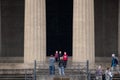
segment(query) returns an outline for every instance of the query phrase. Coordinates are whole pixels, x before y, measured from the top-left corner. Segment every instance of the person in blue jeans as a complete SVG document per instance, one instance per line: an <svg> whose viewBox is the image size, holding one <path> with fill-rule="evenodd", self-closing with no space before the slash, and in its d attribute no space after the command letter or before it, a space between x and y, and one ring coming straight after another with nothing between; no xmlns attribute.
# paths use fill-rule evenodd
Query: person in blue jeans
<svg viewBox="0 0 120 80"><path fill-rule="evenodd" d="M59 69L59 74L61 75L65 75L64 70L64 64L63 57L60 57L60 60L58 65Z"/></svg>
<svg viewBox="0 0 120 80"><path fill-rule="evenodd" d="M54 62L55 64L55 59L53 55L51 55L49 59L49 65L50 75L54 75L55 73L55 67Z"/></svg>

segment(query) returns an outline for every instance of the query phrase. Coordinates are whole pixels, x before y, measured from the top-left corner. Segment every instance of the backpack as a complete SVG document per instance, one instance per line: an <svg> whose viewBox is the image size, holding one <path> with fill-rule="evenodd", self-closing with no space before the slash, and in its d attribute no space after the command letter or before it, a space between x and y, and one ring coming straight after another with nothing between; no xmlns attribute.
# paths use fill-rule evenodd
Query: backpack
<svg viewBox="0 0 120 80"><path fill-rule="evenodd" d="M115 64L118 64L118 60L119 59L115 58Z"/></svg>

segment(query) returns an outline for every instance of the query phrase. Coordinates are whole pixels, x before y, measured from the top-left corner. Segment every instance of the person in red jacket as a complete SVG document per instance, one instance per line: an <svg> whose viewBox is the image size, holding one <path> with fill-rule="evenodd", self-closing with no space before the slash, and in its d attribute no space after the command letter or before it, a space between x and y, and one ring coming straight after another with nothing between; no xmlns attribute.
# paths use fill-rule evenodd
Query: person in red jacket
<svg viewBox="0 0 120 80"><path fill-rule="evenodd" d="M65 69L67 64L68 58L68 56L66 52L64 52L63 59L64 63L64 67Z"/></svg>

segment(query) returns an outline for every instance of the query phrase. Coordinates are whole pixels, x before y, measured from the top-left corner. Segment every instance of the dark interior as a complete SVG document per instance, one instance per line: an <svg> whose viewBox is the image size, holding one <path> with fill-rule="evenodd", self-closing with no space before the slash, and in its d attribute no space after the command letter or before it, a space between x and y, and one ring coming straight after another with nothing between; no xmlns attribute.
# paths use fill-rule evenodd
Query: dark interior
<svg viewBox="0 0 120 80"><path fill-rule="evenodd" d="M56 50L59 50L57 51L61 50L62 52L66 51L70 57L71 55L72 57L72 21L73 17L72 19L73 15L73 0L46 0L46 21L47 19L46 24L47 22L46 26L46 30L47 36L46 34L47 40L47 56L48 56L55 53Z"/></svg>

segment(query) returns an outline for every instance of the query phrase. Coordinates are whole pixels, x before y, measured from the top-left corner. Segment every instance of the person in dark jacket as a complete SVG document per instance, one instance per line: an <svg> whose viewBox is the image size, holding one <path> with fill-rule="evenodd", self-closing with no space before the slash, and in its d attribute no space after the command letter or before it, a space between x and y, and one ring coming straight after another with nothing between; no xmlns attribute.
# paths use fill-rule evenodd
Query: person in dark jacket
<svg viewBox="0 0 120 80"><path fill-rule="evenodd" d="M64 66L63 57L60 57L60 60L58 65L59 69L59 74L61 75L65 75L64 70Z"/></svg>
<svg viewBox="0 0 120 80"><path fill-rule="evenodd" d="M60 51L59 50L58 59L60 62L60 57L62 57L62 52Z"/></svg>
<svg viewBox="0 0 120 80"><path fill-rule="evenodd" d="M116 56L114 55L116 54L112 54L112 58L111 65L112 71L115 70L116 70L116 66L118 65L118 60Z"/></svg>

